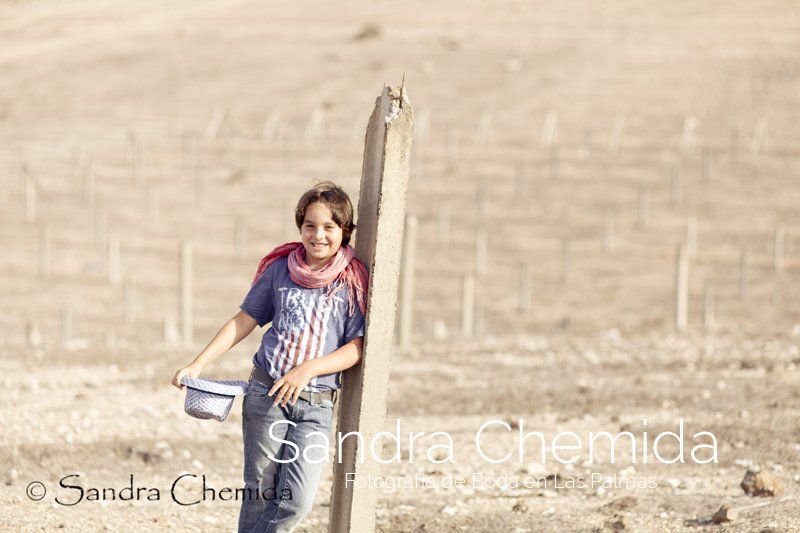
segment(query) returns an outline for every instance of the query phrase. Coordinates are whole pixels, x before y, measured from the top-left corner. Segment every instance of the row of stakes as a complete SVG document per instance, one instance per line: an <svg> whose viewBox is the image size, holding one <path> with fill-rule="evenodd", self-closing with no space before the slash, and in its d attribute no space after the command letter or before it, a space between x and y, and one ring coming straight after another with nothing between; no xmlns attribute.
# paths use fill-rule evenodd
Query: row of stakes
<svg viewBox="0 0 800 533"><path fill-rule="evenodd" d="M87 159L81 147L77 145L73 157L73 179L82 179L82 196L85 202L93 203L95 191L95 174L93 162ZM197 142L196 137L191 144L188 162L193 171L196 202L199 207L207 207L209 198L209 181L208 174L201 171L198 163ZM553 111L547 114L542 135L542 144L551 149L548 161L551 177L557 177L559 164L558 150L555 144L557 125L557 116ZM130 151L133 182L139 184L146 181L144 148L140 140L132 135ZM23 183L26 199L26 218L30 223L35 219L37 192L36 182L26 168L23 168ZM160 223L160 193L158 187L146 184L148 221L155 226ZM687 117L681 140L681 150L688 150L693 144L692 133L699 123L695 117ZM680 202L681 192L681 181L677 169L673 168L670 174L670 204L674 205ZM214 140L227 112L217 110L207 126L204 138L208 140ZM646 219L648 207L648 195L646 189L640 188L637 194L637 224L643 224ZM761 150L765 144L766 124L762 119L756 129L753 145ZM525 192L525 173L524 164L520 163L516 173L516 193ZM702 174L704 181L709 180L712 158L705 150L703 154ZM97 212L98 224L103 224L106 215L102 208ZM613 129L618 137L621 125L616 121ZM320 125L322 119L316 118L310 123ZM270 123L281 120L271 114ZM479 124L488 124L488 120L482 119ZM484 134L476 137L484 138Z"/></svg>
<svg viewBox="0 0 800 533"><path fill-rule="evenodd" d="M301 140L305 146L329 146L332 138L326 109L322 106L316 106L302 128ZM283 143L288 129L279 110L271 110L266 117L261 133L262 140L274 143ZM233 123L225 106L215 108L200 137L206 142L216 142L220 137L225 122ZM698 145L697 134L701 124L697 117L685 116L677 146L681 154L686 154ZM539 141L544 149L557 149L559 132L559 114L551 109L545 115ZM484 110L481 114L469 139L479 146L484 146L492 140L493 112ZM612 120L606 148L611 152L618 152L623 149L627 116L617 116ZM767 120L761 117L756 124L748 146L752 154L762 153L767 147ZM130 138L135 180L143 179L144 149L142 142L136 135L130 134ZM430 113L425 109L417 113L415 121L415 143L427 143L430 139ZM454 157L459 141L455 128L448 126L445 143L449 157ZM741 148L740 133L738 129L732 129L730 140L730 159L735 161ZM183 146L184 159L191 159L196 165L198 136L190 136L189 156ZM363 135L364 125L361 120L355 120L351 129L351 138L358 139ZM187 140L184 134L182 140Z"/></svg>
<svg viewBox="0 0 800 533"><path fill-rule="evenodd" d="M328 114L324 106L318 106L313 109L302 130L301 138L306 145L324 144L330 135ZM686 153L698 145L698 132L701 128L701 121L695 116L687 115L684 119L677 146L681 153ZM284 141L287 128L278 110L271 110L267 116L261 131L262 139L273 142ZM550 149L558 143L559 118L558 111L550 110L546 113L542 126L540 137L540 145ZM485 110L480 114L471 136L471 141L480 146L486 146L492 139L493 111ZM232 122L224 105L215 108L203 132L203 139L208 142L217 141L226 120ZM613 118L608 136L607 149L612 152L619 152L624 146L625 129L627 118L624 114ZM756 123L748 146L752 153L759 153L765 150L767 142L767 119L762 117ZM430 113L423 109L416 114L414 130L415 142L427 142L430 138ZM735 160L740 148L740 131L734 128L731 132L730 147L731 159ZM364 124L360 120L356 120L351 129L351 136L356 140L363 135ZM451 146L458 142L453 128L448 128L447 145Z"/></svg>
<svg viewBox="0 0 800 533"><path fill-rule="evenodd" d="M408 216L406 224L400 288L399 343L403 346L409 345L412 338L413 321L414 269L418 228L417 216ZM174 319L166 318L164 324L164 337L166 342L193 345L193 306L192 245L188 240L180 243L180 334L175 331ZM689 263L696 256L696 218L690 216L687 226L686 241L678 246L676 270L675 297L675 325L680 331L688 326ZM468 339L473 337L476 331L476 278L485 274L486 260L486 231L479 231L476 238L476 271L463 274L461 293L461 336ZM531 310L533 283L531 264L521 265L519 311ZM112 285L120 284L119 238L110 237L108 247L108 282ZM130 325L135 322L135 284L131 280L123 284L123 320ZM61 313L61 345L65 348L81 346L81 341L73 338L72 329L72 316L69 308L62 308ZM706 284L704 292L703 325L710 328L714 326L714 284ZM749 282L749 252L744 248L741 253L739 294L741 299L746 299ZM784 230L780 225L775 231L773 251L773 265L776 271L782 267ZM571 262L570 241L564 240L562 266L562 280L568 279ZM40 250L40 274L46 276L49 271L49 249L46 238ZM28 324L28 342L33 348L41 344L40 336L33 326Z"/></svg>
<svg viewBox="0 0 800 533"><path fill-rule="evenodd" d="M461 333L464 338L471 338L477 329L475 315L475 276L481 277L486 273L488 254L488 234L483 223L475 234L475 272L465 274L462 281L462 302ZM695 257L697 246L697 216L689 215L686 220L686 236L677 254L675 306L675 324L681 330L688 324L688 262ZM409 344L411 337L411 307L408 303L413 296L413 282L408 273L413 271L414 252L416 237L416 217L410 217L406 237L412 241L406 242L401 284L401 304L399 339L401 344ZM179 336L186 343L192 343L191 304L191 245L185 241L181 246L181 305L181 330ZM108 283L113 286L120 285L122 278L120 271L120 240L116 234L107 235L106 209L101 208L95 220L95 243L107 241ZM39 274L43 279L50 276L50 228L41 227L39 243ZM521 265L519 309L524 312L531 309L532 274L530 265ZM450 239L450 211L448 205L441 205L437 215L437 241L439 246L448 246ZM773 266L776 271L782 269L785 239L785 226L776 224L773 237ZM246 245L246 224L240 216L234 222L233 254L236 259L243 258ZM126 323L133 323L135 314L134 307L135 284L128 280L123 287L123 314ZM565 238L562 243L561 282L567 282L570 276L572 261L572 241ZM742 248L740 265L740 298L746 298L749 284L749 251ZM706 285L704 300L704 324L709 327L713 326L714 285ZM605 216L603 225L602 250L607 253L613 250L613 219ZM488 193L484 183L479 189L477 211L479 220L485 220L488 208ZM62 311L62 344L72 343L69 311ZM165 341L176 342L175 326L169 323L173 319L166 319L165 324ZM35 210L28 195L27 203L28 220L35 220ZM643 211L640 201L637 228Z"/></svg>
<svg viewBox="0 0 800 533"><path fill-rule="evenodd" d="M483 224L479 224L479 228L475 233L474 256L474 270L462 274L461 289L461 336L467 339L484 332L483 313L476 291L476 279L480 279L487 273L488 253L488 232ZM418 218L412 215L406 218L400 288L400 307L398 335L400 345L407 346L412 342L413 333L414 271L415 267L418 226ZM674 324L679 331L688 326L689 263L696 258L698 221L696 215L687 215L684 240L677 248L676 278L674 298ZM531 311L533 298L533 276L531 263L522 263L520 267L518 308L520 312ZM784 265L785 225L777 224L773 231L772 264L774 271L781 271ZM739 298L744 301L748 295L750 281L750 251L742 247L739 264ZM704 285L703 326L712 329L715 325L714 310L715 288L711 282ZM449 209L445 206L439 208L437 219L437 246L444 247L449 246ZM572 268L572 239L562 239L562 248L560 281L567 284ZM602 239L602 251L609 254L613 249L613 226L606 217ZM433 327L444 330L439 324Z"/></svg>
<svg viewBox="0 0 800 533"><path fill-rule="evenodd" d="M99 205L95 213L95 241L108 243L108 268L109 284L116 285L120 284L119 261L119 238L113 235L107 237L107 209ZM94 170L91 161L86 160L82 150L78 149L75 155L74 175L82 176L82 195L85 201L94 201ZM196 195L198 205L204 205L208 199L208 178L199 168L197 161L197 139L192 146L191 165L195 169ZM131 152L133 182L140 183L144 180L144 151L142 143L133 138ZM36 217L36 184L29 172L23 171L26 200L26 219L32 223ZM50 231L44 226L40 234L40 249L39 272L42 277L48 277L50 269ZM478 230L476 234L476 274L480 276L485 272L488 239L486 231ZM553 148L557 135L558 115L551 111L546 117L542 135L542 144ZM246 236L246 226L242 218L237 217L234 224L234 257L241 259L244 255ZM530 265L523 265L520 286L520 310L530 310ZM316 139L325 129L324 109L312 115L304 135L304 139ZM158 188L147 187L147 209L151 223L160 224ZM227 114L224 110L215 112L205 131L204 139L211 141L216 139ZM693 134L699 123L694 117L687 117L680 143L681 150L686 151L694 145ZM449 213L446 206L439 209L437 239L444 244L449 238ZM648 200L646 191L640 189L637 198L637 227L642 228L647 218ZM464 279L462 305L465 309L474 307L474 281L468 273ZM784 226L775 227L774 248L774 263L778 270L782 262ZM126 281L123 292L126 321L132 321L134 284ZM562 280L568 279L571 262L571 240L565 239L563 243L562 262ZM621 146L624 118L614 120L610 147L617 149ZM756 152L764 148L766 133L766 122L762 120L757 126L752 146ZM610 217L604 217L603 250L610 251L612 247L613 221ZM742 250L740 294L746 297L747 285L748 251ZM488 139L491 117L482 115L475 140ZM186 317L182 295L181 313L183 326L181 337L191 342L191 319ZM685 328L684 298L680 298L676 295L676 326ZM475 329L473 320L466 311L462 315L462 336L471 337ZM674 170L671 176L671 204L680 200L680 182ZM278 131L282 126L279 114L272 112L268 118L264 131ZM691 248L690 234L696 234L696 218L690 216L687 222L687 246ZM400 326L400 342L407 342L409 326ZM480 199L488 196L479 193L479 209L485 212L486 202ZM713 302L713 285L707 291L706 302ZM421 114L424 132L428 127L427 114ZM173 338L177 335L166 333L175 329L165 325L165 337ZM704 152L703 176L707 176L708 166ZM64 321L69 322L69 313L65 311ZM63 327L62 331L71 332L71 327Z"/></svg>

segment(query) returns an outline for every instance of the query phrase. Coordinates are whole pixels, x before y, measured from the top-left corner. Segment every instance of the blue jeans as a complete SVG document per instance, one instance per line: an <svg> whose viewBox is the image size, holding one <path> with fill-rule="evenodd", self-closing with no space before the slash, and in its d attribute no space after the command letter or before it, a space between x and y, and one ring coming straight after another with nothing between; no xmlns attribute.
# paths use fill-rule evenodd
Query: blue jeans
<svg viewBox="0 0 800 533"><path fill-rule="evenodd" d="M288 532L297 526L311 511L323 468L330 463L327 444L330 437L333 414L333 402L327 399L313 404L303 399L298 399L296 405L272 406L275 396L266 396L274 382L268 377L259 378L255 373L251 378L243 403L244 480L245 490L239 517L238 533ZM280 463L269 458L269 454L284 461L295 458L292 462ZM303 456L307 446L313 446L307 451L308 457ZM270 436L270 425L274 438ZM282 441L292 442L294 446Z"/></svg>

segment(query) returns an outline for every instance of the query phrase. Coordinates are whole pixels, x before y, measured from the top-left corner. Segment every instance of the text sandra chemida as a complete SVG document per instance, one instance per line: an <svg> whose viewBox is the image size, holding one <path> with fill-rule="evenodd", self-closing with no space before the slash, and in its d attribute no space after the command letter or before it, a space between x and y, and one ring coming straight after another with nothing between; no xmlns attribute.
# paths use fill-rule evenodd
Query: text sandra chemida
<svg viewBox="0 0 800 533"><path fill-rule="evenodd" d="M537 461L543 464L553 461L563 464L572 464L582 460L586 464L602 463L613 464L618 460L632 464L656 462L667 464L693 462L699 464L718 463L717 439L713 433L706 431L696 432L687 437L683 417L677 420L675 431L668 430L652 435L646 430L647 420L642 421L643 431L635 433L628 431L611 432L607 431L589 432L583 436L571 431L559 431L549 438L540 431L528 431L524 419L519 418L513 425L504 420L495 419L484 422L475 432L472 445L479 456L488 463L497 464L515 462ZM432 463L456 463L458 454L452 437L447 431L425 432L402 431L401 419L397 417L394 432L385 431L369 436L356 432L336 433L337 456L341 461L343 444L349 439L357 441L358 461L364 463L367 452L376 461L382 464L407 462L411 463L423 457ZM286 428L282 425L293 425L293 421L281 420L272 424L269 429L270 437L291 448L286 459L270 455L270 459L282 463L290 463L302 457L311 462L329 461L330 438L326 433L317 432L320 442L301 449L297 444L280 438ZM499 432L513 436L513 444L498 452ZM627 453L618 452L617 448L628 449ZM608 447L602 454L597 450Z"/></svg>

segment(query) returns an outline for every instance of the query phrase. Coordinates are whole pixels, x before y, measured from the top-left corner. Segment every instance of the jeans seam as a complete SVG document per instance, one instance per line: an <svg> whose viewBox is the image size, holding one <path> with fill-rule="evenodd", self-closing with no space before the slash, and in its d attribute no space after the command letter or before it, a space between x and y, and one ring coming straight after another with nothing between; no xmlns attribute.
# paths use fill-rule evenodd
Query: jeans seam
<svg viewBox="0 0 800 533"><path fill-rule="evenodd" d="M283 479L280 490L281 497L279 498L279 502L274 516L268 523L265 530L265 533L268 533L280 515L283 505L284 501L282 497L284 493L285 488L288 481L288 477L284 471ZM287 433L287 441L289 435Z"/></svg>

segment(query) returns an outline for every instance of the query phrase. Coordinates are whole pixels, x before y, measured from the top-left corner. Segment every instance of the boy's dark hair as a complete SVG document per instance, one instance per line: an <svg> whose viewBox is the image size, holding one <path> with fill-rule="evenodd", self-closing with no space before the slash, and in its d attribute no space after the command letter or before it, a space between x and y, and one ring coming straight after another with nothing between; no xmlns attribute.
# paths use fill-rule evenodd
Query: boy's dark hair
<svg viewBox="0 0 800 533"><path fill-rule="evenodd" d="M343 236L341 246L345 246L349 243L352 233L356 229L356 225L353 221L353 208L348 194L340 187L331 181L327 180L319 183L304 193L298 203L295 212L295 219L298 230L302 227L307 207L312 204L318 202L325 204L331 211L333 220L341 227Z"/></svg>

